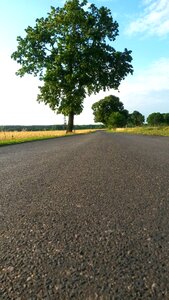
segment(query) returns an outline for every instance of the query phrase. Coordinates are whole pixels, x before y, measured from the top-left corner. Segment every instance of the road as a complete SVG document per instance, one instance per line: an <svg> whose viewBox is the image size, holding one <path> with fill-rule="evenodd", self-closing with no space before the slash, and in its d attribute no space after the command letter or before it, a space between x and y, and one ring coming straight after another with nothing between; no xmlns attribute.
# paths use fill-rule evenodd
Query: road
<svg viewBox="0 0 169 300"><path fill-rule="evenodd" d="M169 299L169 138L139 136L98 132L88 135L67 137L12 146L0 147L0 202L1 244L0 251L2 288L0 299L34 300L39 299L113 299L117 300L134 299Z"/></svg>

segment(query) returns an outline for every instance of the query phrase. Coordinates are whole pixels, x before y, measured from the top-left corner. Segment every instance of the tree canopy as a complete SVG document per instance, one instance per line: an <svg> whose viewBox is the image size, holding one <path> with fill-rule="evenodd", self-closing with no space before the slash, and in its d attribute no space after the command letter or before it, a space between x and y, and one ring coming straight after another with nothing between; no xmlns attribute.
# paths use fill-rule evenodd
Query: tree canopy
<svg viewBox="0 0 169 300"><path fill-rule="evenodd" d="M83 101L86 95L90 95L109 88L118 89L121 81L129 74L133 74L131 51L126 49L123 52L117 51L112 47L112 43L119 34L117 22L113 20L111 12L108 8L104 7L97 8L94 4L89 4L86 0L82 1L78 0L67 0L62 8L58 8L52 7L46 18L36 19L36 23L34 27L28 26L25 30L26 34L25 37L17 37L18 44L17 49L12 55L12 58L18 62L21 66L17 73L21 77L28 73L39 77L43 84L39 87L40 91L37 100L49 105L52 109L69 117L69 129L71 132L73 125L73 118L75 114L81 114L83 107Z"/></svg>
<svg viewBox="0 0 169 300"><path fill-rule="evenodd" d="M111 95L104 98L99 101L94 103L92 106L94 117L95 122L100 122L107 126L109 126L113 121L113 128L115 123L114 119L115 120L120 119L119 113L124 116L124 118L122 117L121 119L125 120L123 119L125 118L127 120L128 115L128 111L124 109L124 105L123 104L119 99L119 98L113 95ZM113 114L112 116L112 113L115 113L118 112L118 114ZM111 119L111 123L110 121Z"/></svg>
<svg viewBox="0 0 169 300"><path fill-rule="evenodd" d="M148 124L153 126L164 125L169 125L169 113L165 113L156 112L152 113L147 117L147 122Z"/></svg>
<svg viewBox="0 0 169 300"><path fill-rule="evenodd" d="M144 114L143 116L139 111L132 111L134 112L129 115L128 124L131 126L142 126L145 120Z"/></svg>
<svg viewBox="0 0 169 300"><path fill-rule="evenodd" d="M163 116L164 123L167 125L169 125L169 113L164 113Z"/></svg>
<svg viewBox="0 0 169 300"><path fill-rule="evenodd" d="M125 114L121 112L112 112L108 120L108 127L111 128L115 128L119 127L120 128L124 127L127 123L127 118Z"/></svg>

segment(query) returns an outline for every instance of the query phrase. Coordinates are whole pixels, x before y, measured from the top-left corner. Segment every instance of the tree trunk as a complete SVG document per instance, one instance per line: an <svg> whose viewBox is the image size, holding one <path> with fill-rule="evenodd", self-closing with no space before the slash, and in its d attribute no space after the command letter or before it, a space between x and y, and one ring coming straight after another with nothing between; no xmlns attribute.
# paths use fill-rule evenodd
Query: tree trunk
<svg viewBox="0 0 169 300"><path fill-rule="evenodd" d="M72 132L73 131L74 119L74 112L70 112L69 114L68 121L67 132Z"/></svg>

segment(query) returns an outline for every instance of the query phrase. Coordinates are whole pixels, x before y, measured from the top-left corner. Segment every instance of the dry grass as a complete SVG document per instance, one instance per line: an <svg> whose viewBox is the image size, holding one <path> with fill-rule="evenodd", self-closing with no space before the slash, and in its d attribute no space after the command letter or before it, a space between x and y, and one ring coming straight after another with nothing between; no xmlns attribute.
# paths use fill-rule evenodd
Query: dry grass
<svg viewBox="0 0 169 300"><path fill-rule="evenodd" d="M65 131L27 131L22 131L20 132L16 131L12 132L8 131L10 132L0 132L0 141L5 140L20 139L31 138L40 137L44 137L49 136L47 137L56 136L60 136L65 134Z"/></svg>
<svg viewBox="0 0 169 300"><path fill-rule="evenodd" d="M57 137L70 135L75 134L84 134L96 131L95 129L90 129L92 130L77 130L72 133L66 134L66 131L25 131L17 132L19 131L9 132L0 132L0 145L9 144L20 143L25 141L38 140Z"/></svg>

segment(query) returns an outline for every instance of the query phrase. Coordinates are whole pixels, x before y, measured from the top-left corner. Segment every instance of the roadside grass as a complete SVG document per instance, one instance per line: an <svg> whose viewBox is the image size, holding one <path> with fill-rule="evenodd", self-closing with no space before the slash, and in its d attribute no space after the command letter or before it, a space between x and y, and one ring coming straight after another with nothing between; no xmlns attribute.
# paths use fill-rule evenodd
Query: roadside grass
<svg viewBox="0 0 169 300"><path fill-rule="evenodd" d="M118 128L109 130L109 132L125 133L134 134L150 135L155 136L169 136L169 126L161 126L155 127L141 126L143 127L126 128Z"/></svg>
<svg viewBox="0 0 169 300"><path fill-rule="evenodd" d="M15 144L31 141L34 141L48 139L66 136L77 135L82 134L86 134L91 133L96 131L96 129L88 129L86 130L76 130L71 133L66 134L66 131L59 130L55 131L20 131L22 132L14 131L15 132L7 131L6 132L4 131L0 132L0 146Z"/></svg>

